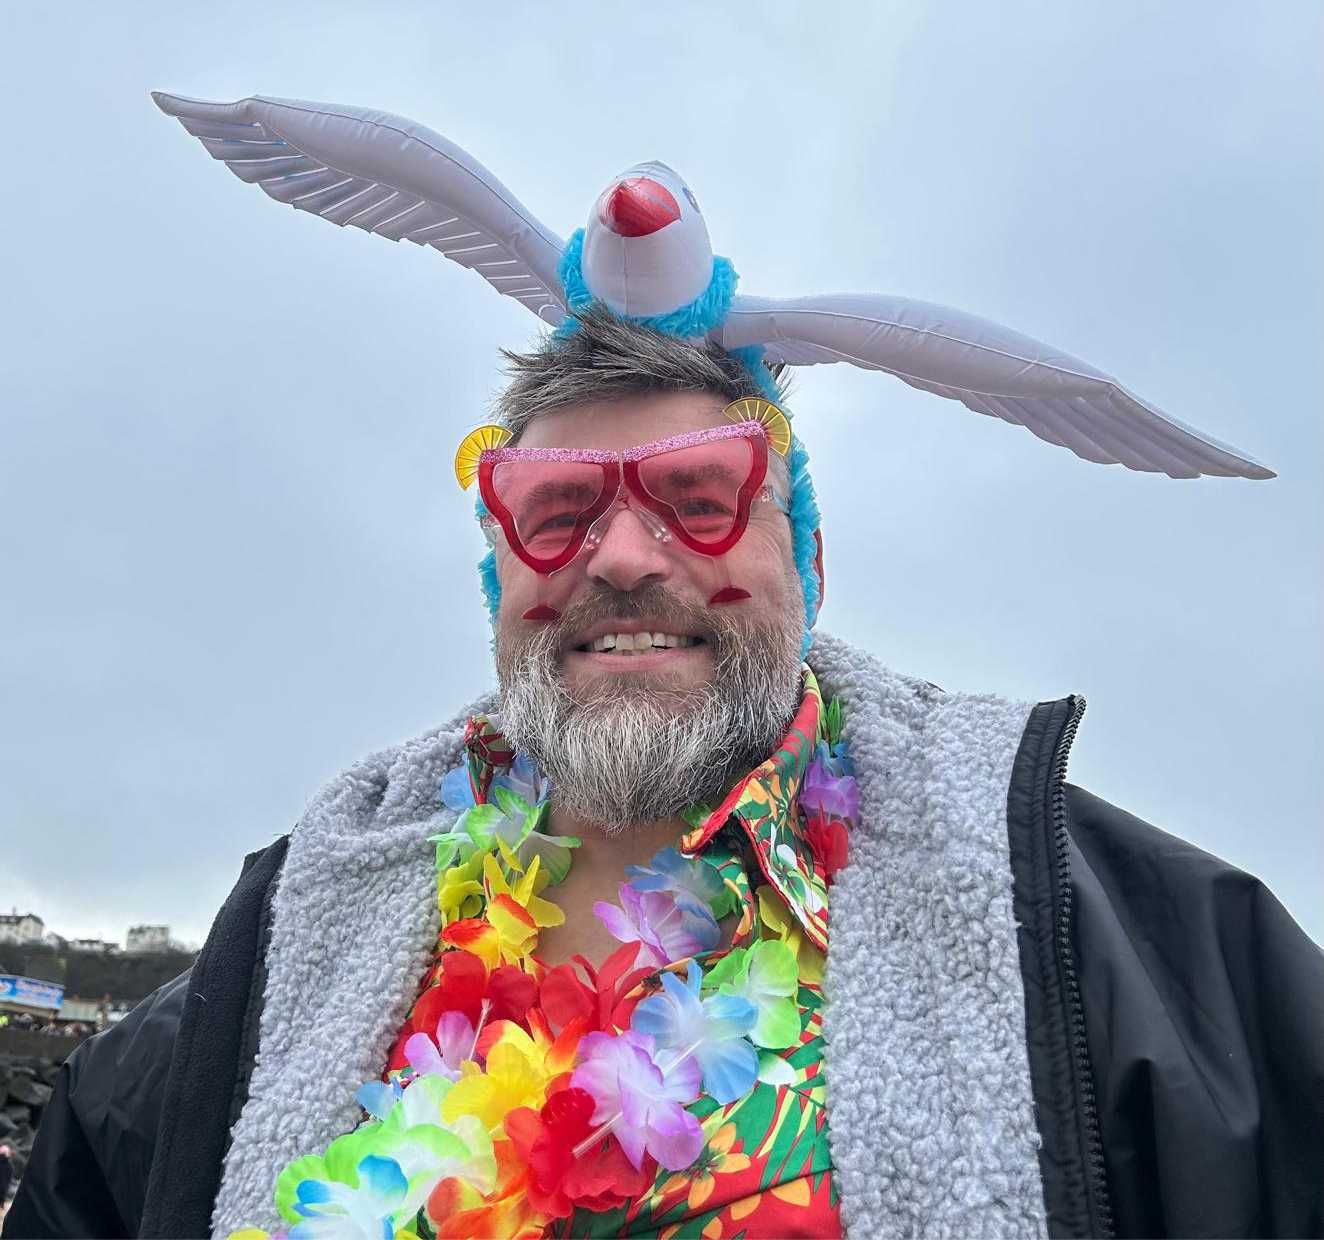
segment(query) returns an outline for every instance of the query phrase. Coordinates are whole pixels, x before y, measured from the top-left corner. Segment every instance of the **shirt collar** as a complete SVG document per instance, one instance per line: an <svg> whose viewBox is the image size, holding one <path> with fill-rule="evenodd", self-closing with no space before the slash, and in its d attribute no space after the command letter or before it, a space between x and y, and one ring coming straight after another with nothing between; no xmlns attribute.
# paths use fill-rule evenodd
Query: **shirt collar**
<svg viewBox="0 0 1324 1240"><path fill-rule="evenodd" d="M765 761L737 780L719 804L699 818L697 825L681 837L680 850L690 856L701 854L727 823L737 827L747 840L765 879L777 890L811 942L822 950L827 947L827 888L804 829L797 803L798 791L806 769L823 734L823 705L818 682L806 664L802 669L803 689L800 706L780 744ZM508 769L515 756L511 746L490 717L480 714L469 719L464 740L470 783L477 803L484 803L493 778Z"/></svg>
<svg viewBox="0 0 1324 1240"><path fill-rule="evenodd" d="M802 702L779 746L765 761L736 782L716 808L681 839L681 851L689 856L699 853L728 822L738 826L748 841L764 877L778 891L812 943L823 950L827 945L827 888L821 867L817 865L798 807L797 798L802 779L823 734L824 713L820 689L812 671L804 665Z"/></svg>

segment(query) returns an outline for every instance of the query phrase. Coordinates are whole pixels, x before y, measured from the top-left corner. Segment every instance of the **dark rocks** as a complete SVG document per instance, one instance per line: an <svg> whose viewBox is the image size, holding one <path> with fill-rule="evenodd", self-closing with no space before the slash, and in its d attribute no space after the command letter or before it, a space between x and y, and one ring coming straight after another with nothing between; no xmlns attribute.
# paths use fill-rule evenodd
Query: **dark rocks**
<svg viewBox="0 0 1324 1240"><path fill-rule="evenodd" d="M12 1161L15 1175L20 1177L27 1163L44 1107L49 1103L60 1066L58 1061L31 1055L0 1055L0 1140L13 1150Z"/></svg>
<svg viewBox="0 0 1324 1240"><path fill-rule="evenodd" d="M52 1087L26 1075L15 1075L9 1086L8 1095L12 1099L31 1107L41 1107L48 1103L53 1092Z"/></svg>

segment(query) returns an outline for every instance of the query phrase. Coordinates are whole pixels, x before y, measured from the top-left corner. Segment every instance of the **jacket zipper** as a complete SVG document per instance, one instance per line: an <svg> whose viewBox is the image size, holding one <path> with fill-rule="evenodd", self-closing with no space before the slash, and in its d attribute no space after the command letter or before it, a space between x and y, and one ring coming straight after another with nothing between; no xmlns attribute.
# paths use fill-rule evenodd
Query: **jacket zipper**
<svg viewBox="0 0 1324 1240"><path fill-rule="evenodd" d="M1106 1171L1094 1085L1089 1069L1089 1056L1083 1008L1076 971L1071 934L1073 915L1065 784L1068 756L1087 704L1081 695L1071 695L1070 714L1056 744L1051 777L1051 807L1057 868L1058 910L1056 926L1056 946L1064 980L1069 1014L1072 1061L1085 1128L1088 1191L1097 1225L1097 1235L1107 1240L1115 1235L1111 1209L1106 1188Z"/></svg>

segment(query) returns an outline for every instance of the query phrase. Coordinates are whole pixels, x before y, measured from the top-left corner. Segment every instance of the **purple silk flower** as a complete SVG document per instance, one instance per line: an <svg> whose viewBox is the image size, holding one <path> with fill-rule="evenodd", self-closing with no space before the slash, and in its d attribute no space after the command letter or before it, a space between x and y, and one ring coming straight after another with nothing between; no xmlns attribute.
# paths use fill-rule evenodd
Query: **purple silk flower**
<svg viewBox="0 0 1324 1240"><path fill-rule="evenodd" d="M842 819L853 820L858 817L859 791L856 779L848 773L836 774L847 766L848 762L832 755L825 742L820 742L802 780L798 796L800 807L810 811L819 811Z"/></svg>
<svg viewBox="0 0 1324 1240"><path fill-rule="evenodd" d="M706 906L690 894L659 891L640 891L628 883L619 887L620 906L601 901L595 903L592 910L612 936L622 943L638 942L643 946L638 963L662 966L717 947L720 937L719 927Z"/></svg>
<svg viewBox="0 0 1324 1240"><path fill-rule="evenodd" d="M441 1017L436 1028L435 1041L425 1033L415 1033L405 1042L404 1051L409 1063L417 1074L440 1076L453 1081L459 1079L462 1062L473 1055L475 1035L473 1026L465 1015L459 1012L446 1012Z"/></svg>
<svg viewBox="0 0 1324 1240"><path fill-rule="evenodd" d="M704 1139L700 1122L683 1107L700 1095L701 1068L691 1055L664 1074L654 1059L655 1041L649 1036L630 1030L617 1036L595 1032L586 1035L579 1044L579 1064L571 1078L571 1085L589 1092L595 1103L592 1124L614 1123L614 1133L631 1164L639 1169L646 1151L669 1171L679 1171L691 1165L703 1149Z"/></svg>

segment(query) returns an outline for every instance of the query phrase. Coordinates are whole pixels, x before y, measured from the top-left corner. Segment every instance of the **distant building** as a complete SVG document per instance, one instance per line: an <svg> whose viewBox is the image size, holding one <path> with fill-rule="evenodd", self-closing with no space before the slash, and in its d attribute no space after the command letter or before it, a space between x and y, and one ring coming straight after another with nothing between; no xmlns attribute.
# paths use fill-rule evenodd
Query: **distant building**
<svg viewBox="0 0 1324 1240"><path fill-rule="evenodd" d="M105 1022L106 1004L102 1001L65 996L61 1005L59 1015L60 1021L76 1021L100 1025Z"/></svg>
<svg viewBox="0 0 1324 1240"><path fill-rule="evenodd" d="M0 914L0 942L24 944L42 941L45 932L43 919L31 913L19 914L15 910L10 914Z"/></svg>
<svg viewBox="0 0 1324 1240"><path fill-rule="evenodd" d="M126 952L131 953L159 952L167 950L171 946L168 925L140 925L129 928L126 939Z"/></svg>
<svg viewBox="0 0 1324 1240"><path fill-rule="evenodd" d="M106 955L118 953L119 945L113 942L92 938L94 939L70 939L67 944L69 948L76 951Z"/></svg>

